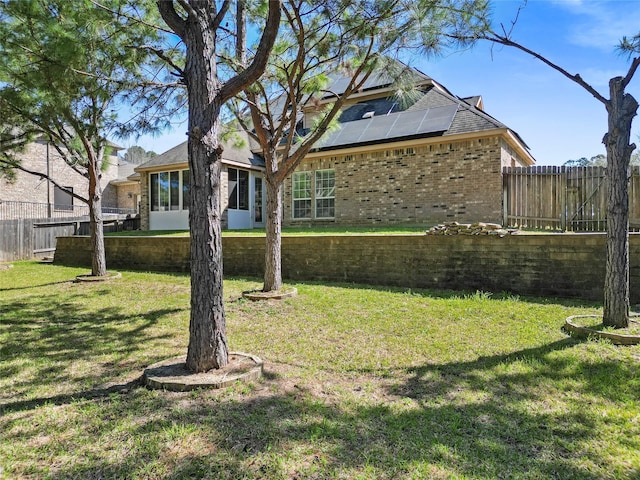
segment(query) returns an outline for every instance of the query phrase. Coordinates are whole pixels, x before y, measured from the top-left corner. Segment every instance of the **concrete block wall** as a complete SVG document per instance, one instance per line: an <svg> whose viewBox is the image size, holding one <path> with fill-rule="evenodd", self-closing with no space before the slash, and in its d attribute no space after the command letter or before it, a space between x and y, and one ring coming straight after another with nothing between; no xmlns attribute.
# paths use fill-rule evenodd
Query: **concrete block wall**
<svg viewBox="0 0 640 480"><path fill-rule="evenodd" d="M288 281L308 281L312 280L397 286L409 288L426 288L497 292L511 292L515 294L574 298L601 301L605 264L605 234L568 234L528 235L524 234L504 237L484 236L373 235L284 237L282 244L283 277ZM187 272L189 268L189 237L107 237L105 241L108 268ZM263 237L224 237L223 238L224 275L261 277L263 273L265 241ZM90 267L90 251L88 237L59 237L54 263ZM630 234L631 281L631 301L640 303L640 234Z"/></svg>
<svg viewBox="0 0 640 480"><path fill-rule="evenodd" d="M189 237L112 237L106 236L105 241L105 247L108 269L116 268L147 271L189 272L190 257ZM58 237L57 242L54 263L63 265L87 267L91 267L91 248L89 236L73 236L71 237Z"/></svg>

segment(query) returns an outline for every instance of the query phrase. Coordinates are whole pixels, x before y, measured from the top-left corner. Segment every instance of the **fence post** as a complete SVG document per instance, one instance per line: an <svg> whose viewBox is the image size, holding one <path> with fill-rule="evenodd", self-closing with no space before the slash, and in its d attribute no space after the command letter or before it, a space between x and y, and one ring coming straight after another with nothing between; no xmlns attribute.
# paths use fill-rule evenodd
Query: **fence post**
<svg viewBox="0 0 640 480"><path fill-rule="evenodd" d="M562 166L559 170L560 176L559 174L561 193L561 201L560 224L561 230L566 233L567 229L567 197L568 193L567 188L566 167Z"/></svg>
<svg viewBox="0 0 640 480"><path fill-rule="evenodd" d="M502 198L503 196L502 205L503 209L502 225L506 227L508 224L508 181L509 167L503 167L502 174L502 183L503 193Z"/></svg>

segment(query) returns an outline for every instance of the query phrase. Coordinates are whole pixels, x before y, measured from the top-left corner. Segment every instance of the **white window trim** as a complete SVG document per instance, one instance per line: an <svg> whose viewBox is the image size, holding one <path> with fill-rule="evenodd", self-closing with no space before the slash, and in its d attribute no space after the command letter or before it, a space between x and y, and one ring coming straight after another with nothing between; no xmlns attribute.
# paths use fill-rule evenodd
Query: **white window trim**
<svg viewBox="0 0 640 480"><path fill-rule="evenodd" d="M323 169L314 171L314 188L312 193L314 197L313 201L314 211L314 218L319 219L335 219L335 169ZM316 184L318 180L318 174L321 174L325 172L333 172L334 187L333 188L333 196L321 197L317 196L318 189ZM334 216L319 217L317 212L318 208L317 200L326 200L329 199L333 199L334 205L333 204Z"/></svg>
<svg viewBox="0 0 640 480"><path fill-rule="evenodd" d="M314 194L313 189L313 185L311 185L310 192L311 197L305 198L296 198L295 194L296 194L295 186L296 184L296 177L300 176L305 175L309 176L310 185L313 178L313 171L302 171L300 172L294 172L292 175L292 186L291 190L292 196L292 203L291 207L292 209L291 213L292 219L297 220L312 220L314 211L309 217L296 217L295 214L296 211L295 204L296 201L304 201L308 200L313 203L314 202L313 197Z"/></svg>
<svg viewBox="0 0 640 480"><path fill-rule="evenodd" d="M185 209L183 191L184 182L183 184L183 172L188 171L188 169L182 169L180 170L166 170L149 173L149 192L148 196L149 200L149 212L188 211L189 204ZM168 182L169 186L168 195L168 208L164 210L158 209L154 211L152 202L153 198L152 192L154 175L166 174L168 175ZM175 211L171 209L171 173L178 172L178 178L179 182L178 187L178 207ZM160 195L160 193L158 189L158 199Z"/></svg>
<svg viewBox="0 0 640 480"><path fill-rule="evenodd" d="M245 169L233 167L227 167L227 209L238 211L247 212L251 211L251 177L252 179L251 171ZM247 176L247 199L247 208L243 209L239 208L240 204L240 191L239 184L240 172L246 172ZM229 187L229 181L231 169L236 171L236 208L230 208L231 203L230 201L231 193Z"/></svg>

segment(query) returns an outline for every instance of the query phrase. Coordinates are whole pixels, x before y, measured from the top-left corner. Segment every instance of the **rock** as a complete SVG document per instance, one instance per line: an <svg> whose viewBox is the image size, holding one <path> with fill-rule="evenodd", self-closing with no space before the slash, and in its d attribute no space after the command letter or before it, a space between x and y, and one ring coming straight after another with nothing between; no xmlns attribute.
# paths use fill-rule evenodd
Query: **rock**
<svg viewBox="0 0 640 480"><path fill-rule="evenodd" d="M461 224L457 222L445 222L447 223L437 225L424 232L428 235L492 235L501 238L508 235L519 234L518 230L513 228L505 229L501 225L493 223L478 222L471 224Z"/></svg>

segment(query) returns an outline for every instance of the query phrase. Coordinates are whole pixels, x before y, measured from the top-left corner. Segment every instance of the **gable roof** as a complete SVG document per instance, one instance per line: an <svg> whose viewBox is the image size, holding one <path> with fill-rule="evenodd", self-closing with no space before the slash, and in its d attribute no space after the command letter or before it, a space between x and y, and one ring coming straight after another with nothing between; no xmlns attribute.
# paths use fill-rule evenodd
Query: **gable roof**
<svg viewBox="0 0 640 480"><path fill-rule="evenodd" d="M359 92L365 94L353 96L362 100L358 103L352 103L345 108L338 120L339 127L326 133L310 152L319 152L419 139L466 135L473 136L489 132L502 136L522 157L524 161L531 164L535 163L527 145L517 133L484 111L481 96L457 97L430 77L419 71L398 62L399 67L403 70L404 83L408 77L417 86L412 104L402 106L389 96L395 77L386 70L375 72L369 77ZM264 161L260 156L261 148L244 131L234 132L243 139L242 146L238 146L231 141L224 141L223 163L259 170L264 170ZM187 141L142 164L135 171L157 170L163 167L187 163ZM339 75L334 75L328 88L329 94L322 99L326 101L343 93L349 79ZM303 128L302 116L300 116L299 133L304 135L308 131Z"/></svg>
<svg viewBox="0 0 640 480"><path fill-rule="evenodd" d="M400 79L405 83L411 82L416 85L427 83L431 81L430 77L416 69L409 66L399 61L394 60L395 65L394 70L398 70L395 74L391 73L389 69L383 68L372 72L358 91L363 92L381 89L391 87L394 83ZM329 98L342 95L352 78L338 73L329 74L330 83L326 89L327 93L323 98Z"/></svg>
<svg viewBox="0 0 640 480"><path fill-rule="evenodd" d="M233 132L229 139L222 141L223 150L222 155L222 163L224 164L258 170L264 169L264 160L256 154L252 152L248 135L244 132ZM173 167L177 165L188 164L188 140L134 168L136 172L154 170L158 170L164 167Z"/></svg>
<svg viewBox="0 0 640 480"><path fill-rule="evenodd" d="M514 145L532 165L535 161L529 152L529 148L519 135L504 124L482 110L482 98L478 96L461 98L454 95L444 87L425 75L418 72L418 77L429 82L417 91L418 97L414 103L404 110L395 107L392 98L368 100L349 106L341 115L339 128L327 133L312 151L318 152L353 147L430 137L442 137L465 134L473 134L493 130L503 130Z"/></svg>

